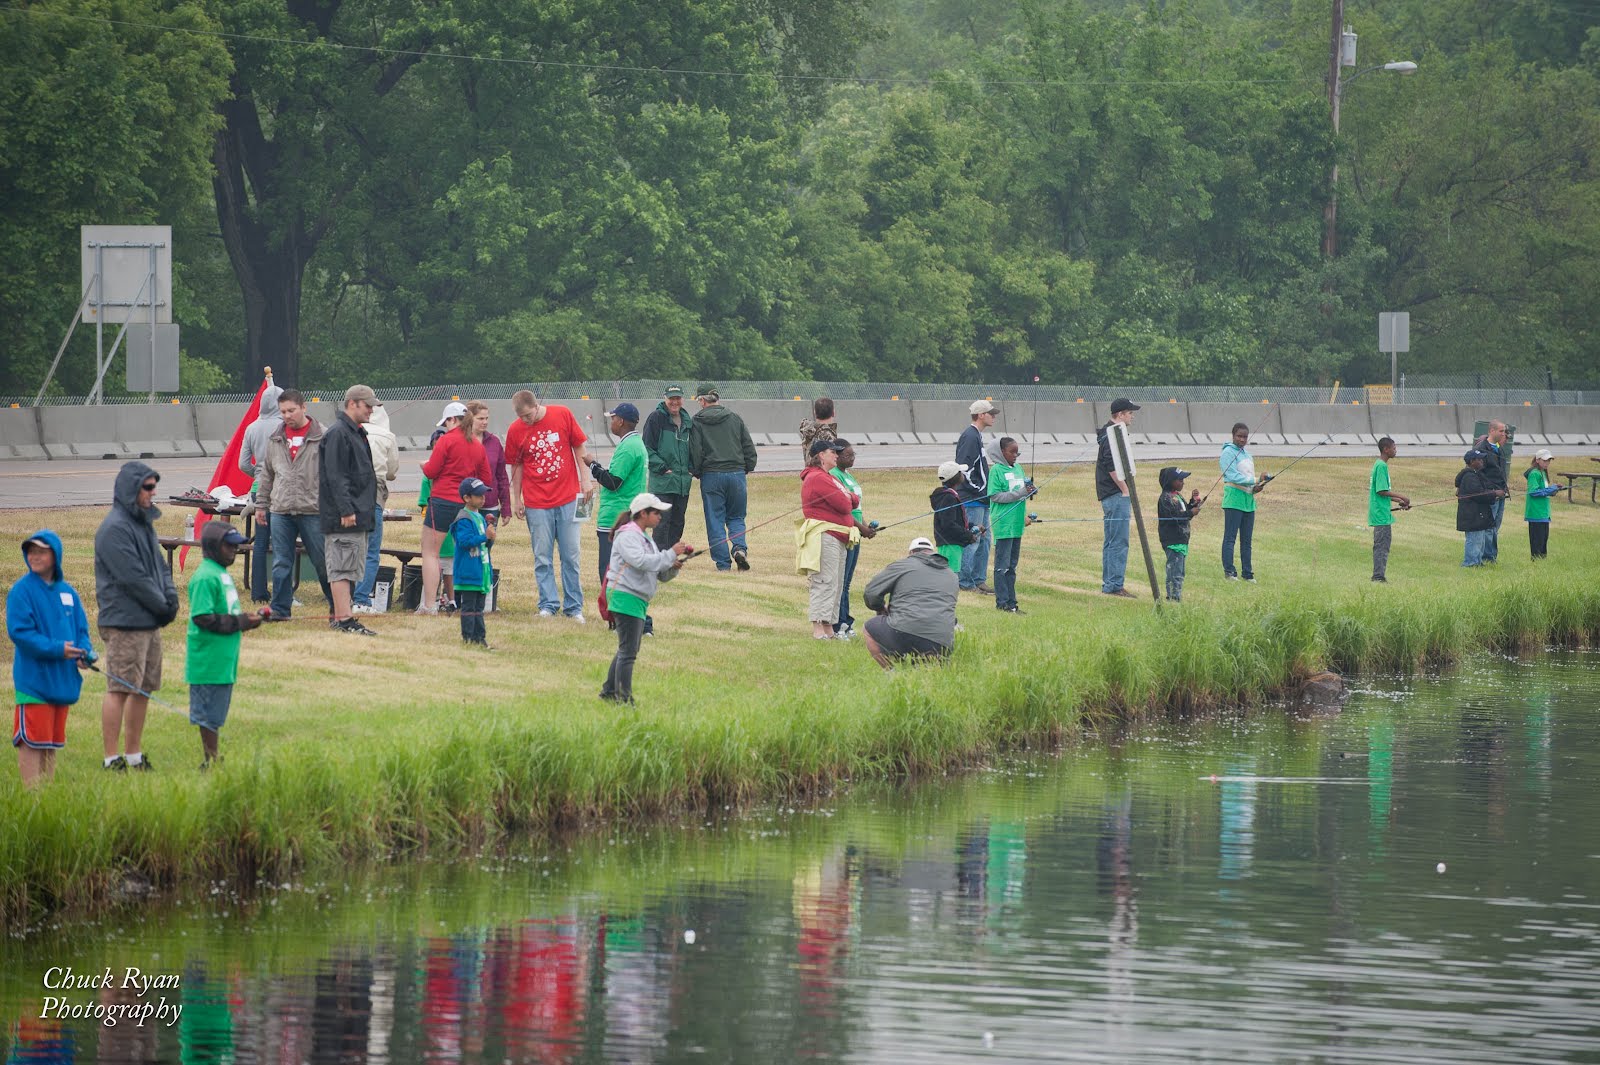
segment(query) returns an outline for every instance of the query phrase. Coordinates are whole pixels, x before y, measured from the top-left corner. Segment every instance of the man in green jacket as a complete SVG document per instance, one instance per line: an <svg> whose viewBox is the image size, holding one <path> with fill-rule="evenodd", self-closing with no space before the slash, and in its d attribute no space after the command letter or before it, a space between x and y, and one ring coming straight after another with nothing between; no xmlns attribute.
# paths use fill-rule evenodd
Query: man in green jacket
<svg viewBox="0 0 1600 1065"><path fill-rule="evenodd" d="M702 382L695 395L702 409L694 417L689 441L690 473L701 481L701 493L711 555L718 571L726 571L736 564L742 572L749 569L748 549L745 537L747 501L746 475L756 469L757 455L754 443L742 419L720 404L720 395L715 385Z"/></svg>
<svg viewBox="0 0 1600 1065"><path fill-rule="evenodd" d="M648 491L671 506L651 534L658 549L665 550L682 540L692 479L690 471L689 442L693 419L683 408L683 389L675 384L665 389L663 399L647 419L641 434L648 457Z"/></svg>

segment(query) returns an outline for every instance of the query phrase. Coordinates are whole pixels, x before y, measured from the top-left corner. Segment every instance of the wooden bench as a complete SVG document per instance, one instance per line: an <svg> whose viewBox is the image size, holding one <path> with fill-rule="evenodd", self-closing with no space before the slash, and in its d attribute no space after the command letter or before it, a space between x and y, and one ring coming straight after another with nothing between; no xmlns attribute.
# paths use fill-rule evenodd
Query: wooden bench
<svg viewBox="0 0 1600 1065"><path fill-rule="evenodd" d="M1556 472L1554 476L1566 479L1568 483L1565 487L1567 493L1569 504L1573 502L1573 490L1577 482L1587 479L1591 486L1591 503L1600 503L1596 493L1600 493L1600 474L1581 472Z"/></svg>
<svg viewBox="0 0 1600 1065"><path fill-rule="evenodd" d="M174 570L174 557L177 551L186 547L197 548L201 546L198 540L181 537L160 536L158 540L159 545L165 550L169 574Z"/></svg>

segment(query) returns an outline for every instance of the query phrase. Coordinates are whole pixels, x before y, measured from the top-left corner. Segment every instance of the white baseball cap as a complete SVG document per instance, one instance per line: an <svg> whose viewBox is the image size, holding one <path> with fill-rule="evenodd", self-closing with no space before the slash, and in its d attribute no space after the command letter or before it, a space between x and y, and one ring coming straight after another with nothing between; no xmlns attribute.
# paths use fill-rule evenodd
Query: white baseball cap
<svg viewBox="0 0 1600 1065"><path fill-rule="evenodd" d="M1535 458L1539 460L1548 461L1553 459L1553 453L1547 449L1540 449L1535 453Z"/></svg>
<svg viewBox="0 0 1600 1065"><path fill-rule="evenodd" d="M908 554L920 550L935 550L935 546L929 538L923 537L917 537L911 541L908 547Z"/></svg>
<svg viewBox="0 0 1600 1065"><path fill-rule="evenodd" d="M446 405L436 427L443 427L450 418L457 417L464 417L467 412L466 404L458 401L452 401Z"/></svg>
<svg viewBox="0 0 1600 1065"><path fill-rule="evenodd" d="M670 504L666 503L652 493L646 492L635 496L631 502L629 510L631 514L637 514L646 509L654 509L660 511L666 511L672 509Z"/></svg>
<svg viewBox="0 0 1600 1065"><path fill-rule="evenodd" d="M998 408L993 404L987 400L977 400L972 403L969 408L969 414L973 416L995 412Z"/></svg>
<svg viewBox="0 0 1600 1065"><path fill-rule="evenodd" d="M966 474L969 470L970 466L950 460L943 463L938 467L937 475L940 482L942 483L959 474Z"/></svg>

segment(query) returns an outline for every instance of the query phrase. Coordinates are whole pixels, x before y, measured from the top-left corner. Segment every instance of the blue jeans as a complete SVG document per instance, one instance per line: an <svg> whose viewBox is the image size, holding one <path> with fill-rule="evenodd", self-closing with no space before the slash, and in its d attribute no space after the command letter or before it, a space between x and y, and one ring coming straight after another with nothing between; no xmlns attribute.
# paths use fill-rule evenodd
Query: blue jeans
<svg viewBox="0 0 1600 1065"><path fill-rule="evenodd" d="M837 623L833 626L836 632L848 625L853 626L854 619L849 610L849 600L852 578L859 560L860 546L848 549L845 553L842 588Z"/></svg>
<svg viewBox="0 0 1600 1065"><path fill-rule="evenodd" d="M291 617L294 592L293 576L298 560L294 542L298 536L314 566L331 611L332 597L327 583L324 556L324 535L319 514L292 515L273 513L269 522L272 552L272 588L271 611L274 616Z"/></svg>
<svg viewBox="0 0 1600 1065"><path fill-rule="evenodd" d="M1020 557L1021 537L995 539L994 546L994 583L996 606L1000 609L1014 608L1018 605L1016 597L1016 573Z"/></svg>
<svg viewBox="0 0 1600 1065"><path fill-rule="evenodd" d="M746 476L743 471L706 472L701 478L701 495L711 556L718 570L728 570L732 564L731 553L735 550L748 550L745 538L747 499Z"/></svg>
<svg viewBox="0 0 1600 1065"><path fill-rule="evenodd" d="M958 583L961 589L971 589L986 581L990 556L990 543L989 532L990 510L987 500L964 503L964 508L967 524L979 533L979 540L963 547L961 567L958 577Z"/></svg>
<svg viewBox="0 0 1600 1065"><path fill-rule="evenodd" d="M1109 594L1118 591L1124 584L1129 542L1129 523L1132 515L1130 497L1118 493L1101 500L1103 515L1102 582L1102 592Z"/></svg>
<svg viewBox="0 0 1600 1065"><path fill-rule="evenodd" d="M1486 553L1490 545L1493 532L1493 528L1477 531L1470 531L1465 534L1465 546L1463 567L1474 567L1482 565L1487 559Z"/></svg>
<svg viewBox="0 0 1600 1065"><path fill-rule="evenodd" d="M1243 578L1253 579L1252 554L1253 528L1256 512L1225 508L1223 512L1224 520L1224 533L1220 550L1225 576L1235 576L1234 559L1234 544L1237 537Z"/></svg>
<svg viewBox="0 0 1600 1065"><path fill-rule="evenodd" d="M1483 561L1492 562L1498 559L1498 536L1503 520L1506 499L1498 498L1492 503L1492 511L1494 519L1494 525L1488 532L1487 544L1483 556Z"/></svg>
<svg viewBox="0 0 1600 1065"><path fill-rule="evenodd" d="M377 578L384 523L383 506L375 506L374 525L368 536L366 560L363 579L352 592L352 603L360 605L371 605Z"/></svg>
<svg viewBox="0 0 1600 1065"><path fill-rule="evenodd" d="M263 525L258 519L255 524L251 561L251 599L256 602L267 601L270 597L269 579L271 566L270 559L270 525Z"/></svg>
<svg viewBox="0 0 1600 1065"><path fill-rule="evenodd" d="M532 541L539 609L557 612L558 606L554 560L556 549L560 552L561 598L558 611L570 616L582 613L583 602L579 573L579 525L573 521L577 505L575 500L560 506L547 509L527 508L525 518Z"/></svg>
<svg viewBox="0 0 1600 1065"><path fill-rule="evenodd" d="M1180 602L1186 567L1186 553L1177 551L1170 548L1163 548L1166 559L1165 573L1166 585L1166 594L1169 601Z"/></svg>

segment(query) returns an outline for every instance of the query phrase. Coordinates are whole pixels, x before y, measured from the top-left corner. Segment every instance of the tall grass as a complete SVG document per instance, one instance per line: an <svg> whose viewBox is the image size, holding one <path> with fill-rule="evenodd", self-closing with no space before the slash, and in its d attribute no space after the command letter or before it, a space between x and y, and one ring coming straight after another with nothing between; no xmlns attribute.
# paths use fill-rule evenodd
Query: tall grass
<svg viewBox="0 0 1600 1065"><path fill-rule="evenodd" d="M1600 641L1600 588L1569 577L1600 562L1593 508L1562 509L1555 544L1567 569L1511 557L1512 527L1500 571L1462 573L1449 517L1435 507L1401 528L1388 587L1365 583L1366 531L1328 518L1325 501L1352 480L1363 487L1350 509L1364 513L1365 462L1298 466L1308 477L1275 512L1264 502L1256 539L1256 569L1276 575L1259 586L1221 583L1197 548L1183 605L1162 610L1097 595L1098 527L1046 526L1030 536L1019 587L1028 618L1017 619L963 596L965 632L949 665L879 672L860 648L807 640L782 523L751 537L758 570L742 577L688 571L664 590L636 680L641 707L619 709L592 699L611 649L603 628L531 619L527 546L503 545L497 557L514 584L508 613L489 622L498 657L463 653L440 622L384 617L380 639L355 645L310 628L277 625L249 636L220 770L197 774L198 743L182 716L154 708L146 745L161 760L156 774L104 774L94 753L94 687L75 712L57 781L40 792L23 792L13 773L0 774L0 926L12 931L56 910L87 912L116 903L130 884L172 888L222 878L248 883L354 861L463 853L511 833L550 833L601 819L642 818L822 792L848 781L892 780L969 764L1005 747L1055 744L1119 722L1272 699L1323 668L1360 673L1437 669L1481 650L1511 651ZM869 484L887 516L925 509L925 477L877 473ZM67 526L69 572L80 588L96 511ZM752 482L752 515L790 507L791 479ZM1052 505L1093 514L1092 488L1060 481ZM861 583L905 546L878 540L858 571ZM168 676L181 676L182 626L167 630ZM26 535L40 516L0 513L0 533Z"/></svg>

